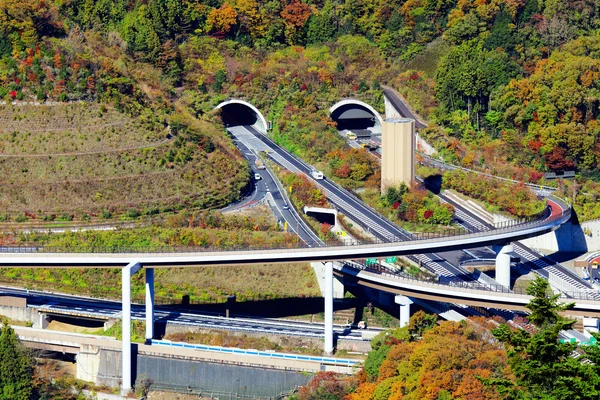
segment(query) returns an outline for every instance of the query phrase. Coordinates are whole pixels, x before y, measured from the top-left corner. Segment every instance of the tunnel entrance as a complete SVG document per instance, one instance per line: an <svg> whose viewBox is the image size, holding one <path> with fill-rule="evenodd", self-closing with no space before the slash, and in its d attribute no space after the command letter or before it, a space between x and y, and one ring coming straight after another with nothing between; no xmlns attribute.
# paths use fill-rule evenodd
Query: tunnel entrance
<svg viewBox="0 0 600 400"><path fill-rule="evenodd" d="M331 119L336 122L339 131L349 131L353 133L358 137L364 137L368 138L372 135L380 135L381 131L382 120L377 111L367 104L357 100L350 99L343 100L335 104L330 110Z"/></svg>
<svg viewBox="0 0 600 400"><path fill-rule="evenodd" d="M331 213L327 213L311 211L306 211L306 215L315 219L321 224L326 223L333 226L336 222L335 217L335 215Z"/></svg>
<svg viewBox="0 0 600 400"><path fill-rule="evenodd" d="M266 133L267 129L267 124L265 119L258 109L251 104L245 101L236 99L231 99L219 104L216 108L221 110L221 119L226 128L241 126L250 126L262 133Z"/></svg>

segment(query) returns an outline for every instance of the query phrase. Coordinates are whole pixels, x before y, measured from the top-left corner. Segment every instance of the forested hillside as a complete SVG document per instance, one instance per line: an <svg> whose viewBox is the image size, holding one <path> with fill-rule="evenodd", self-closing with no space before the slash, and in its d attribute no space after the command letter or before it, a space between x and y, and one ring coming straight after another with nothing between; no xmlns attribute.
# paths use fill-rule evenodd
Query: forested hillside
<svg viewBox="0 0 600 400"><path fill-rule="evenodd" d="M352 186L377 186L379 172L364 156L354 156L351 162L339 157L344 146L329 117L327 108L343 97L358 97L383 112L381 83L396 87L431 124L423 133L447 160L532 182L539 182L544 173L576 169L583 179L598 176L598 83L600 46L598 8L594 1L490 0L358 0L301 1L297 0L152 0L81 0L43 1L0 0L0 95L7 101L82 101L106 103L120 111L139 116L144 108L152 108L155 114L178 126L182 119L195 116L218 129L218 117L212 108L227 97L241 97L250 101L274 121L273 138ZM585 219L600 216L600 211L578 200L576 208ZM227 141L213 131L208 135L219 150L227 148ZM594 193L595 185L584 183ZM235 182L229 190L241 187Z"/></svg>

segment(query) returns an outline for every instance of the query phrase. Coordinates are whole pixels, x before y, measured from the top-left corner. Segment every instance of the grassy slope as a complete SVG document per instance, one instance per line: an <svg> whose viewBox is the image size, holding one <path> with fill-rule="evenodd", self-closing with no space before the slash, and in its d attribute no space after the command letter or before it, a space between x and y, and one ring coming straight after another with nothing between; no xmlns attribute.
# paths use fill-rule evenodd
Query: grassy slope
<svg viewBox="0 0 600 400"><path fill-rule="evenodd" d="M224 301L229 294L237 294L239 300L264 298L303 297L319 296L320 292L312 268L307 264L294 264L290 265L266 265L156 269L156 297L161 302L170 300L180 302L183 295L189 295L192 302L217 301ZM121 299L121 275L119 269L7 269L0 269L0 283L16 286L115 299ZM142 273L133 277L132 293L134 301L144 301L144 277Z"/></svg>
<svg viewBox="0 0 600 400"><path fill-rule="evenodd" d="M0 210L12 216L19 213L46 214L69 212L77 214L96 213L106 208L123 209L132 207L176 205L201 207L224 205L237 197L240 186L244 185L247 174L238 152L220 144L216 150L209 153L193 142L180 142L176 139L167 140L167 129L162 121L147 112L135 118L95 104L74 103L66 105L20 106L0 106L0 153L5 155L0 158L1 183L0 196ZM204 122L195 120L195 130L202 132L216 130Z"/></svg>

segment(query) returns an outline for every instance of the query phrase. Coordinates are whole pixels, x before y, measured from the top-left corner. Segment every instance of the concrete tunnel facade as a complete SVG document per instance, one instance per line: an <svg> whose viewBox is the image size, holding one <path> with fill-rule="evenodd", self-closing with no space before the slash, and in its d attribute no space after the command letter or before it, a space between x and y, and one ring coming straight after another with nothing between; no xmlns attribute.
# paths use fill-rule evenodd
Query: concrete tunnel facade
<svg viewBox="0 0 600 400"><path fill-rule="evenodd" d="M240 99L229 99L218 104L215 109L221 109L221 116L226 127L232 126L249 125L253 127L261 133L266 134L268 125L264 116L255 106L248 102Z"/></svg>
<svg viewBox="0 0 600 400"><path fill-rule="evenodd" d="M381 134L382 130L383 120L381 116L373 107L366 103L356 99L344 99L333 105L330 109L330 116L338 125L338 130L369 130L376 134Z"/></svg>

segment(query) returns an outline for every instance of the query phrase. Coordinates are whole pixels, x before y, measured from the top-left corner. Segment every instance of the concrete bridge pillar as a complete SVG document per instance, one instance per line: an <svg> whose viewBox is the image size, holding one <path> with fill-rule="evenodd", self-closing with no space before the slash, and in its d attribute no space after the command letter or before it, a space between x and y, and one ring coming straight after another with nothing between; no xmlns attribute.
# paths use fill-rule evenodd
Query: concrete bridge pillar
<svg viewBox="0 0 600 400"><path fill-rule="evenodd" d="M333 262L324 262L325 270L324 295L324 314L325 319L324 328L325 340L324 353L327 355L332 355L334 349L333 326Z"/></svg>
<svg viewBox="0 0 600 400"><path fill-rule="evenodd" d="M599 333L600 321L600 319L596 318L583 318L583 323L584 331L587 331L595 333Z"/></svg>
<svg viewBox="0 0 600 400"><path fill-rule="evenodd" d="M153 339L154 335L154 296L155 292L154 279L154 268L145 268L146 285L145 300L146 316L145 320L146 328L146 335L145 337L147 345Z"/></svg>
<svg viewBox="0 0 600 400"><path fill-rule="evenodd" d="M511 257L510 253L514 252L514 246L511 244L503 246L493 246L493 249L496 254L495 269L495 280L500 284L505 287L510 288L511 275L510 265L511 261Z"/></svg>
<svg viewBox="0 0 600 400"><path fill-rule="evenodd" d="M395 303L400 305L400 327L408 326L410 317L410 305L414 303L409 297L401 295L397 295L395 298Z"/></svg>
<svg viewBox="0 0 600 400"><path fill-rule="evenodd" d="M97 379L100 366L100 349L98 346L82 344L79 352L76 356L76 378L82 380L90 382L97 383Z"/></svg>
<svg viewBox="0 0 600 400"><path fill-rule="evenodd" d="M50 320L50 319L46 313L40 313L38 314L39 320L37 326L36 326L34 322L33 327L35 328L41 329L45 329L48 327Z"/></svg>
<svg viewBox="0 0 600 400"><path fill-rule="evenodd" d="M323 296L325 296L325 274L326 268L325 263L319 262L312 262L311 265L316 275L320 290ZM345 290L343 278L334 275L333 284L333 299L343 299L345 294Z"/></svg>
<svg viewBox="0 0 600 400"><path fill-rule="evenodd" d="M131 392L132 386L132 357L131 334L131 276L142 268L141 263L133 262L122 268L122 370L121 393L123 396L127 396Z"/></svg>

